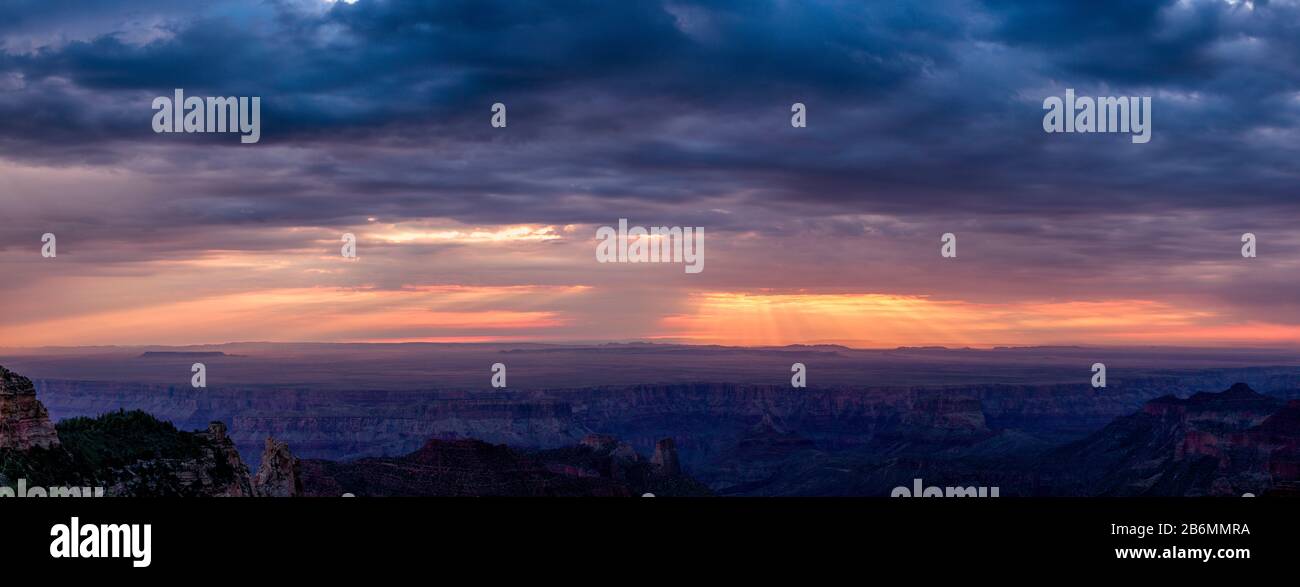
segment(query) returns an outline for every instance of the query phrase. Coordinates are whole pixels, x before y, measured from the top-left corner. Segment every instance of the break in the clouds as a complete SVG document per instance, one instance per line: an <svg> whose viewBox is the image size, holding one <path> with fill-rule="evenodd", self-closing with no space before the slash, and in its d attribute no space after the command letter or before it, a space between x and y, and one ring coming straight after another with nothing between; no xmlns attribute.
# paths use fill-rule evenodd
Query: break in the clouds
<svg viewBox="0 0 1300 587"><path fill-rule="evenodd" d="M838 341L864 344L1105 342L1294 342L1300 330L1300 200L1300 3L1197 0L836 2L732 1L266 1L192 2L57 0L0 4L0 251L4 344L171 343L247 340L536 340L682 339L743 344ZM708 231L708 271L688 278L668 267L598 265L592 259L595 228L621 218L643 225L702 226ZM1154 132L1147 145L1112 135L1053 135L1042 132L1042 101L1071 87L1083 95L1151 96ZM218 135L152 133L150 101L178 88L193 96L261 96L262 133L256 146ZM337 258L338 234L359 235L359 261ZM39 257L39 237L48 231L60 236L57 262ZM939 234L959 234L959 259L938 258ZM1259 258L1241 259L1238 238L1246 231L1260 236ZM506 130L488 125L496 101L510 108ZM808 105L808 128L788 124L793 102Z"/></svg>

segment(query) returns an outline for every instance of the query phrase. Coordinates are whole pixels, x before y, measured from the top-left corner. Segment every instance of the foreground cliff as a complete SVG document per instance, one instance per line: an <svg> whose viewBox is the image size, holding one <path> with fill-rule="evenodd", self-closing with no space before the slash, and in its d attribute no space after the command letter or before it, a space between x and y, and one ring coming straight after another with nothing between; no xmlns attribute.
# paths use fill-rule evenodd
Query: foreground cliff
<svg viewBox="0 0 1300 587"><path fill-rule="evenodd" d="M12 372L0 365L0 449L27 450L33 448L50 448L58 446L59 441L54 427L43 404L36 399L36 391L31 381L27 378Z"/></svg>
<svg viewBox="0 0 1300 587"><path fill-rule="evenodd" d="M0 366L0 485L11 486L99 488L98 495L119 496L243 497L257 495L287 496L301 494L295 470L297 461L283 444L267 438L268 454L256 478L251 477L223 423L211 422L205 431L185 432L144 412L119 410L94 417L74 417L53 425L30 380Z"/></svg>
<svg viewBox="0 0 1300 587"><path fill-rule="evenodd" d="M248 472L221 423L213 423L208 430L197 432L182 431L145 413L117 411L94 418L75 418L61 422L55 428L60 443L53 446L0 450L0 473L11 484L22 478L29 485L102 487L106 496L192 497L211 496L251 496L253 489Z"/></svg>

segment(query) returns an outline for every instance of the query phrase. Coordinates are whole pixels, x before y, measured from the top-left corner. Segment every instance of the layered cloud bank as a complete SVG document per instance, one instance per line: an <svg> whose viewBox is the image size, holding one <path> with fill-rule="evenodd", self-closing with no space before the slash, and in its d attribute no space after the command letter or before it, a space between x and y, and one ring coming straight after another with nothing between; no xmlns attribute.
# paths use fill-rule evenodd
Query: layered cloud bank
<svg viewBox="0 0 1300 587"><path fill-rule="evenodd" d="M178 344L240 340L678 340L740 344L839 342L848 344L1217 343L1293 344L1300 339L1300 200L1300 5L1283 1L837 3L833 2L222 2L196 5L137 0L124 2L11 2L0 8L0 292L6 299L0 322L6 344ZM708 270L686 275L679 265L598 264L596 230L625 218L633 225L704 227ZM262 129L256 145L221 136L152 132L152 101L179 88L194 96L259 96ZM1153 131L1147 144L1122 135L1044 133L1042 101L1069 89L1088 96L1150 96ZM938 255L945 232L961 239L956 260ZM39 255L45 232L59 235L57 259ZM508 128L488 124L497 102L510 106ZM1242 233L1258 235L1258 257L1240 256ZM338 254L342 234L356 235L357 259ZM807 106L807 127L790 126L791 103Z"/></svg>

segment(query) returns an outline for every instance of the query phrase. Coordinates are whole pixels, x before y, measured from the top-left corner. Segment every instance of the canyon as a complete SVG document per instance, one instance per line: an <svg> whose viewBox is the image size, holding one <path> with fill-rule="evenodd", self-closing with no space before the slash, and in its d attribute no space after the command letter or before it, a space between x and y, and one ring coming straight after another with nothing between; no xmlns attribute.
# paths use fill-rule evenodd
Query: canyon
<svg viewBox="0 0 1300 587"><path fill-rule="evenodd" d="M9 360L31 365L42 375L34 383L56 419L93 415L120 408L143 410L183 428L200 429L215 419L229 423L229 435L245 463L260 463L268 436L287 444L303 462L409 458L437 442L477 441L530 453L580 445L595 435L617 437L638 454L654 454L665 437L680 451L675 467L721 495L881 495L920 476L935 484L1001 486L1003 495L1126 493L1091 479L1075 478L1050 466L1054 453L1152 405L1159 397L1188 398L1199 392L1223 390L1240 381L1279 406L1300 396L1300 372L1295 356L1281 351L1048 348L976 350L926 348L868 352L829 346L746 349L633 344L578 347L548 345L315 345L310 347L260 344L120 349L89 356L19 356ZM223 381L199 392L176 382L186 363L165 353L225 352L207 362ZM788 387L787 367L796 356L810 366L812 387L795 390ZM490 389L485 366L498 361L511 365L511 389ZM1108 387L1096 390L1087 383L1092 360L1105 360L1111 372ZM1209 450L1222 441L1197 430L1184 451ZM1289 460L1273 460L1276 478L1295 478ZM1175 484L1146 491L1202 491L1198 486ZM99 364L98 379L73 377Z"/></svg>

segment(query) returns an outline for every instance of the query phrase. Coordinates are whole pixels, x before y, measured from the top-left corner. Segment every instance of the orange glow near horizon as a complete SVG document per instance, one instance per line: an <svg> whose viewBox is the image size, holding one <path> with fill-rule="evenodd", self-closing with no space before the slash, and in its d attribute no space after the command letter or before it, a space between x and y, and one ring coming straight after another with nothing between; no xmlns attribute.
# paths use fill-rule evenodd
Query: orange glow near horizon
<svg viewBox="0 0 1300 587"><path fill-rule="evenodd" d="M842 344L859 347L887 347L933 345L984 347L1014 344L1115 344L1224 343L1292 343L1300 339L1300 328L1267 324L1214 325L1214 313L1188 310L1148 300L1115 300L1076 302L980 304L960 301L933 300L927 297L874 294L782 294L712 293L697 295L694 313L665 317L660 323L669 334L657 338L702 343L732 345Z"/></svg>
<svg viewBox="0 0 1300 587"><path fill-rule="evenodd" d="M7 329L6 338L24 341L22 346L128 344L194 344L254 340L293 342L422 341L471 342L545 335L545 329L563 325L567 320L553 311L523 309L531 299L582 294L584 287L477 287L447 286L387 290L324 288L289 288L239 293L166 304L155 307L109 310L88 315L22 324ZM481 309L484 305L503 309Z"/></svg>
<svg viewBox="0 0 1300 587"><path fill-rule="evenodd" d="M1212 312L1186 310L1160 302L1131 300L983 304L905 295L711 292L691 295L683 312L647 319L641 332L604 332L600 316L580 313L584 303L568 304L563 312L553 304L594 294L591 286L434 286L386 290L325 287L273 289L234 293L153 306L103 309L69 317L19 323L5 328L5 341L22 341L22 346L197 344L256 340L286 342L503 342L636 339L737 346L775 346L791 344L836 344L864 348L935 345L980 347L1045 344L1292 344L1300 338L1298 327L1268 323L1220 324Z"/></svg>

